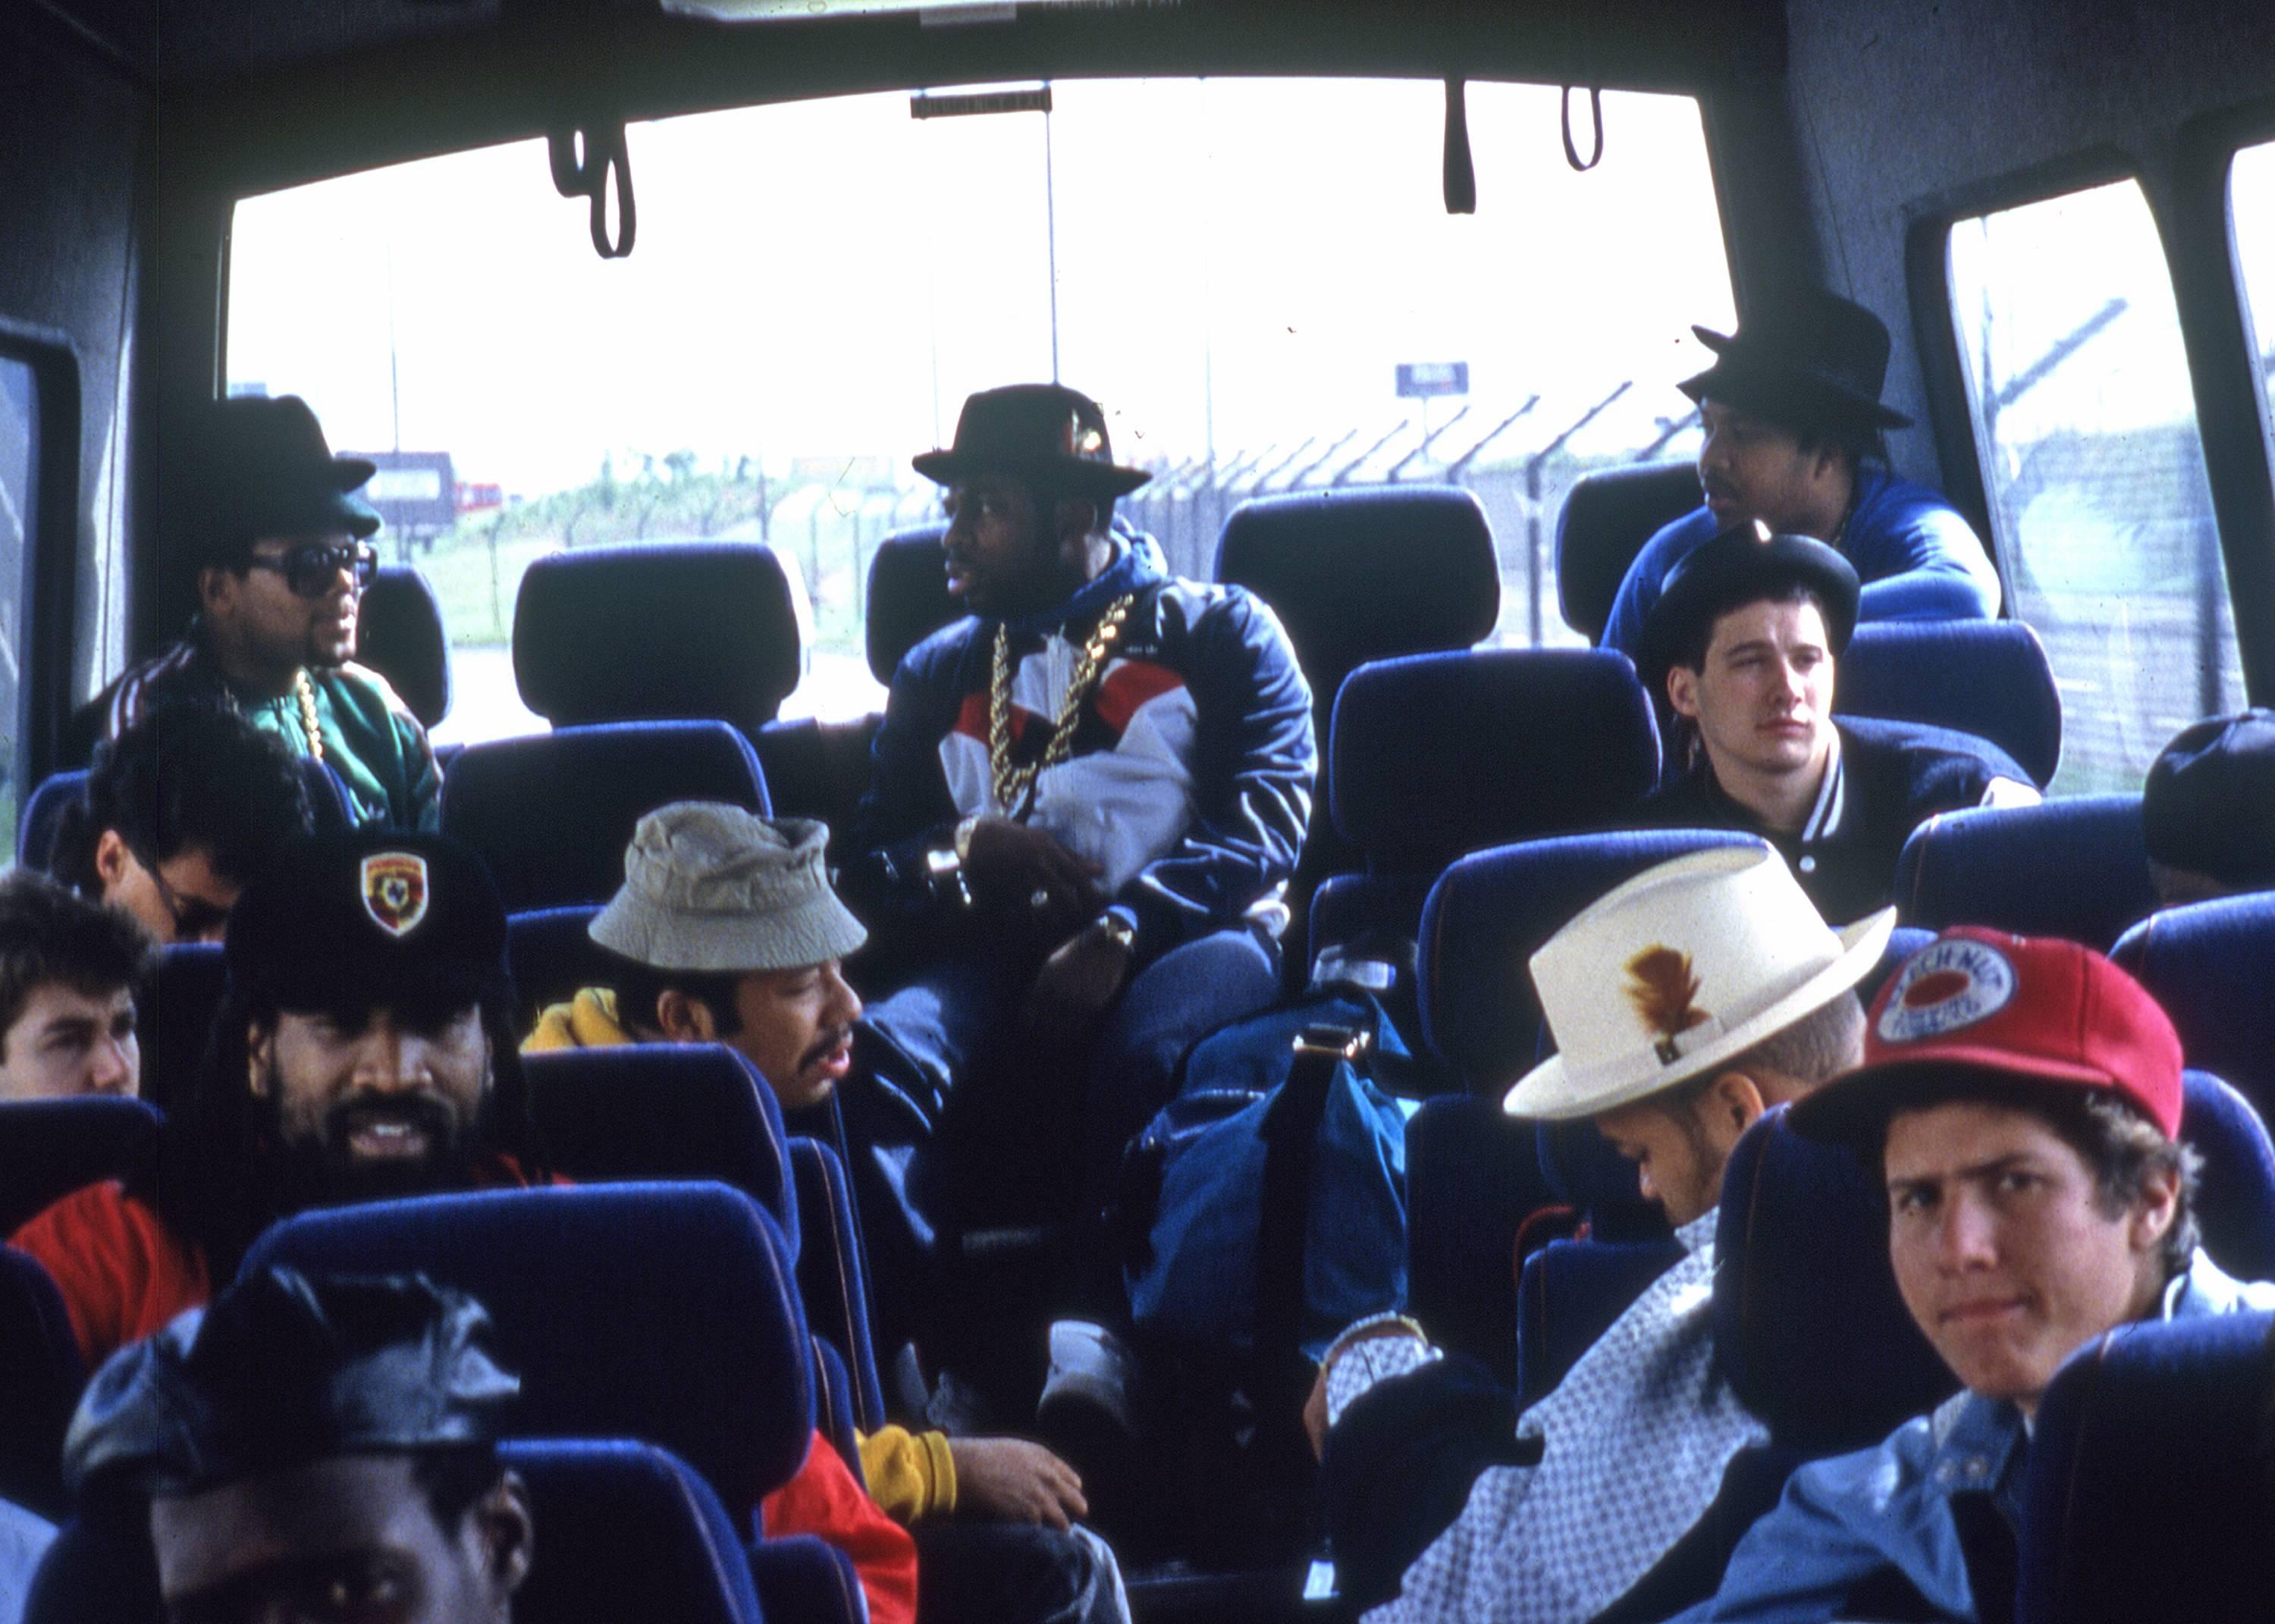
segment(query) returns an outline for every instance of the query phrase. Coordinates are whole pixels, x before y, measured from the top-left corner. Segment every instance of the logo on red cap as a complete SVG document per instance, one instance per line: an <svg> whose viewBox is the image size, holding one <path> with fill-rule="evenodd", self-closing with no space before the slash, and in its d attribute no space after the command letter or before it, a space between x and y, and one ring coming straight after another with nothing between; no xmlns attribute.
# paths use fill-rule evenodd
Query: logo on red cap
<svg viewBox="0 0 2275 1624"><path fill-rule="evenodd" d="M1909 961L1889 992L1878 1023L1877 1035L1886 1044L1910 1043L1940 1037L1979 1023L2007 1006L2015 995L2018 981L2013 966L2005 956L1984 942L1948 937L1931 944Z"/></svg>
<svg viewBox="0 0 2275 1624"><path fill-rule="evenodd" d="M398 939L415 928L427 914L429 895L426 858L413 852L384 851L363 857L360 869L361 899L367 913L382 929Z"/></svg>

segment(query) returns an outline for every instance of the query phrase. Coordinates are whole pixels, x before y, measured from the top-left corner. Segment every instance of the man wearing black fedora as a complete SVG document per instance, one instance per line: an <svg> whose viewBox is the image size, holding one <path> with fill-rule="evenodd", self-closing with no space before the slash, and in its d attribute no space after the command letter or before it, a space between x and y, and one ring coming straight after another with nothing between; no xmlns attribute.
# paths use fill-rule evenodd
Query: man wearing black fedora
<svg viewBox="0 0 2275 1624"><path fill-rule="evenodd" d="M946 487L946 581L970 615L918 645L896 671L841 888L908 978L871 1005L876 1025L893 1033L910 1099L928 1129L949 1118L935 1154L949 1187L978 1197L999 1223L1054 1180L1064 1196L1098 1182L1170 1091L1177 1055L1199 1033L1266 1004L1277 991L1280 901L1307 825L1317 757L1307 684L1273 611L1242 588L1172 578L1154 542L1114 522L1113 503L1150 476L1114 463L1103 412L1072 389L1035 384L989 389L966 400L951 447L916 457L915 469ZM1043 1164L1027 1185L1006 1175L1022 1151Z"/></svg>
<svg viewBox="0 0 2275 1624"><path fill-rule="evenodd" d="M382 518L357 493L375 471L370 460L332 455L314 413L299 397L226 398L201 410L180 471L182 529L194 568L199 609L185 638L162 654L129 670L95 702L102 737L113 738L143 717L180 700L235 710L294 751L326 762L344 786L357 822L410 829L438 827L439 768L423 727L381 674L354 661L360 596L375 576L378 556L369 542Z"/></svg>
<svg viewBox="0 0 2275 1624"><path fill-rule="evenodd" d="M2025 804L2039 798L2025 772L1995 744L1963 732L1910 723L1832 714L1835 668L1859 616L1858 572L1835 550L1807 536L1772 533L1757 523L1727 529L1689 553L1672 570L1644 624L1636 659L1646 685L1671 708L1676 731L1675 760L1683 772L1645 803L1639 820L1658 826L1732 827L1763 835L1787 857L1803 889L1828 919L1846 924L1890 902L1897 858L1911 830L1933 814L1982 804Z"/></svg>
<svg viewBox="0 0 2275 1624"><path fill-rule="evenodd" d="M1692 329L1718 360L1679 387L1698 404L1705 437L1698 458L1704 504L1653 535L1628 569L1601 641L1630 654L1638 649L1644 622L1674 567L1691 551L1733 525L1759 521L1774 532L1810 537L1830 545L1851 563L1863 585L1859 613L1863 619L1975 619L1996 615L2001 597L1993 563L1965 519L1938 493L1893 476L1887 467L1883 434L1913 420L1880 401L1891 344L1886 328L1863 306L1820 290L1807 290L1759 313L1732 336Z"/></svg>

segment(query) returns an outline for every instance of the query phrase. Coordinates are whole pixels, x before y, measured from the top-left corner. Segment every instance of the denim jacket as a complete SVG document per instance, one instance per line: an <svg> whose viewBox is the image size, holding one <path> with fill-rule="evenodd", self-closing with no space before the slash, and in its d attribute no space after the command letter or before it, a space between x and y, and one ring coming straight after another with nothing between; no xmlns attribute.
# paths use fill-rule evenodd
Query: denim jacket
<svg viewBox="0 0 2275 1624"><path fill-rule="evenodd" d="M1971 1492L1986 1493L2009 1528L2018 1529L2029 1436L2016 1406L1961 1392L1931 1415L1908 1421L1877 1446L1811 1463L1793 1473L1779 1506L1754 1525L1735 1550L1716 1597L1677 1616L1670 1624L1742 1620L1748 1624L1814 1624L1856 1616L1854 1599L1889 1590L1892 1577L1907 1582L1942 1620L1973 1624L1977 1617L1954 1507L1954 1497ZM2275 1308L2275 1283L2241 1284L2226 1276L2198 1249L2188 1270L2168 1285L2161 1309L2165 1319Z"/></svg>

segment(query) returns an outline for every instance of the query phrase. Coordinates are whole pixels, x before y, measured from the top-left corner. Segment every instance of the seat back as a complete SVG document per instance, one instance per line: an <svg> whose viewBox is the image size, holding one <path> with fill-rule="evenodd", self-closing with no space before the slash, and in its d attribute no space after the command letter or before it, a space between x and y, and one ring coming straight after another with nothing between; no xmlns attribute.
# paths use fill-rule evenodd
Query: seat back
<svg viewBox="0 0 2275 1624"><path fill-rule="evenodd" d="M0 1407L0 1498L53 1520L64 1516L69 1507L61 1476L62 1444L86 1376L78 1344L58 1288L39 1261L13 1247L0 1247L0 1393L7 1395Z"/></svg>
<svg viewBox="0 0 2275 1624"><path fill-rule="evenodd" d="M553 733L471 744L456 759L442 786L442 828L472 847L488 863L508 911L605 902L622 884L624 854L640 816L669 802L694 799L726 802L767 816L771 807L757 757L744 734L718 721L681 721L563 728Z"/></svg>
<svg viewBox="0 0 2275 1624"><path fill-rule="evenodd" d="M1561 611L1567 623L1595 642L1600 642L1620 587L1633 560L1656 531L1700 506L1701 488L1694 462L1665 462L1600 471L1584 475L1570 487L1559 515L1556 536L1556 578Z"/></svg>
<svg viewBox="0 0 2275 1624"><path fill-rule="evenodd" d="M872 1313L865 1255L847 1175L834 1149L815 1139L799 1135L788 1140L788 1152L800 1221L797 1273L801 1296L812 1328L842 1352L850 1380L849 1399L856 1424L873 1432L888 1420L872 1330Z"/></svg>
<svg viewBox="0 0 2275 1624"><path fill-rule="evenodd" d="M1781 1107L1765 1114L1742 1137L1725 1170L1717 1229L1713 1314L1717 1353L1738 1397L1771 1428L1773 1442L1815 1456L1863 1447L1948 1396L1958 1385L1904 1307L1889 1260L1886 1196L1861 1160L1848 1151L1807 1139L1789 1129Z"/></svg>
<svg viewBox="0 0 2275 1624"><path fill-rule="evenodd" d="M1535 1124L1506 1115L1497 1100L1460 1095L1427 1100L1408 1122L1405 1133L1408 1200L1408 1308L1440 1346L1480 1360L1507 1386L1519 1385L1517 1248L1529 1220L1553 1199L1541 1175Z"/></svg>
<svg viewBox="0 0 2275 1624"><path fill-rule="evenodd" d="M533 1127L554 1168L579 1184L715 1180L750 1197L777 1223L794 1259L803 1245L786 1135L774 1092L740 1053L722 1044L655 1044L533 1053L523 1058Z"/></svg>
<svg viewBox="0 0 2275 1624"><path fill-rule="evenodd" d="M2029 1455L2020 1545L2016 1624L2114 1624L2152 1618L2233 1624L2264 1619L2275 1590L2275 1473L2269 1470L2269 1394L2275 1389L2275 1315L2262 1311L2128 1325L2109 1333L2067 1362L2043 1399Z"/></svg>
<svg viewBox="0 0 2275 1624"><path fill-rule="evenodd" d="M2248 1099L2217 1076L2194 1069L2184 1073L2184 1106L2180 1134L2203 1159L2195 1209L2205 1251L2227 1273L2241 1280L2275 1280L2275 1148L2264 1119Z"/></svg>
<svg viewBox="0 0 2275 1624"><path fill-rule="evenodd" d="M570 549L541 556L530 565L518 589L512 636L515 673L524 704L558 727L619 721L661 719L717 720L752 733L775 717L802 672L801 640L790 578L771 548L757 541L642 542Z"/></svg>
<svg viewBox="0 0 2275 1624"><path fill-rule="evenodd" d="M382 673L424 727L434 729L449 714L452 698L448 639L439 601L425 575L414 566L397 565L381 568L359 603L357 642L359 661Z"/></svg>
<svg viewBox="0 0 2275 1624"><path fill-rule="evenodd" d="M2275 892L2222 899L2158 910L2127 930L2112 952L2114 961L2141 981L2173 1020L2189 1064L2217 1073L2241 1090L2264 1114L2275 1111L2275 1001L2268 993L2275 985Z"/></svg>
<svg viewBox="0 0 2275 1624"><path fill-rule="evenodd" d="M1973 735L2001 746L2043 788L2051 782L2060 761L2062 738L2062 705L2044 650L2035 631L2021 622L1925 621L1861 623L1838 663L1834 706L1840 714L1929 724Z"/></svg>
<svg viewBox="0 0 2275 1624"><path fill-rule="evenodd" d="M522 1379L514 1430L529 1438L632 1438L673 1451L701 1474L743 1525L763 1497L797 1472L814 1430L814 1387L808 1337L785 1241L775 1221L744 1194L713 1183L538 1189L422 1198L301 1213L265 1231L248 1253L240 1277L270 1267L355 1273L419 1272L476 1297L494 1316L499 1359Z"/></svg>
<svg viewBox="0 0 2275 1624"><path fill-rule="evenodd" d="M1893 892L1905 923L1933 929L1969 923L2020 934L2064 936L2106 952L2129 925L2153 911L2157 903L2148 873L2138 794L2071 797L2025 807L1970 809L1934 816L1913 832L1898 859Z"/></svg>
<svg viewBox="0 0 2275 1624"><path fill-rule="evenodd" d="M1671 1239L1629 1243L1573 1239L1552 1241L1524 1261L1519 1291L1519 1404L1529 1407L1553 1389L1573 1365L1648 1288L1685 1255L1680 1244Z"/></svg>
<svg viewBox="0 0 2275 1624"><path fill-rule="evenodd" d="M1674 829L1571 835L1512 844L1465 857L1447 868L1431 893L1423 917L1418 973L1423 1035L1432 1052L1462 1075L1474 1093L1497 1099L1535 1060L1544 1022L1526 967L1532 955L1572 917L1616 885L1660 862L1706 848L1762 844L1757 837L1728 831Z"/></svg>
<svg viewBox="0 0 2275 1624"><path fill-rule="evenodd" d="M59 1198L84 1186L113 1178L124 1178L146 1168L155 1152L162 1114L140 1099L87 1095L75 1097L31 1099L0 1104L0 1234L10 1234Z"/></svg>
<svg viewBox="0 0 2275 1624"><path fill-rule="evenodd" d="M141 1098L162 1111L177 1107L189 1097L205 1058L214 1022L226 993L227 975L223 946L218 943L180 943L159 949L136 1007L141 1061Z"/></svg>
<svg viewBox="0 0 2275 1624"><path fill-rule="evenodd" d="M146 1532L118 1529L115 1520L92 1523L74 1519L61 1525L34 1572L23 1602L22 1624L161 1624L164 1613L154 1548Z"/></svg>
<svg viewBox="0 0 2275 1624"><path fill-rule="evenodd" d="M965 610L947 590L943 540L948 526L943 521L893 532L879 545L870 562L865 616L865 650L869 667L878 681L888 685L901 661L909 651L937 630L964 616Z"/></svg>
<svg viewBox="0 0 2275 1624"><path fill-rule="evenodd" d="M508 916L506 955L525 1028L532 1024L543 1008L569 1001L583 987L608 986L612 971L607 953L590 939L589 926L601 907L587 903L521 911Z"/></svg>
<svg viewBox="0 0 2275 1624"><path fill-rule="evenodd" d="M514 1598L513 1615L524 1624L616 1624L630 1619L669 1620L674 1624L760 1624L762 1617L744 1542L712 1488L684 1462L654 1446L626 1440L510 1441L500 1449L502 1463L520 1476L528 1491L535 1534L534 1558L527 1579Z"/></svg>
<svg viewBox="0 0 2275 1624"><path fill-rule="evenodd" d="M1343 678L1363 662L1427 651L1470 647L1491 632L1499 616L1500 581L1496 551L1484 510L1475 495L1459 487L1419 485L1330 489L1251 498L1233 510L1218 540L1215 578L1247 587L1273 608L1285 628L1313 692L1320 735L1326 736L1332 706Z"/></svg>

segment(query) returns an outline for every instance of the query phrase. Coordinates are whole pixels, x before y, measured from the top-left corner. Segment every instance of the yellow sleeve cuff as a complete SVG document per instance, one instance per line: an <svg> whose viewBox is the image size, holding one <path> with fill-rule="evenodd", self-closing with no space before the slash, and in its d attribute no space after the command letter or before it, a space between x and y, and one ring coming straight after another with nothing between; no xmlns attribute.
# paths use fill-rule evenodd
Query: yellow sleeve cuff
<svg viewBox="0 0 2275 1624"><path fill-rule="evenodd" d="M856 1436L870 1498L894 1520L905 1525L928 1516L945 1514L954 1509L956 1497L956 1475L946 1434L935 1431L914 1435L901 1426L888 1425L872 1434Z"/></svg>

